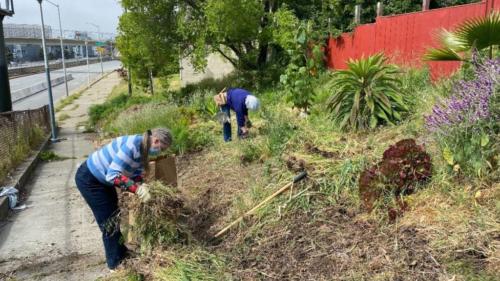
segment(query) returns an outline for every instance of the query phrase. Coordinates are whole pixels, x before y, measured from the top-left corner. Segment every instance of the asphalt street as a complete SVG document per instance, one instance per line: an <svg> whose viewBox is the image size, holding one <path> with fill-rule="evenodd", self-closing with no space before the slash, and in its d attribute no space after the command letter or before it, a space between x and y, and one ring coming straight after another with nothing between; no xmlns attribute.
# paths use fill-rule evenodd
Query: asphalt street
<svg viewBox="0 0 500 281"><path fill-rule="evenodd" d="M87 67L86 65L69 68L67 68L67 75L71 74L74 80L68 81L69 93L84 86L88 83L88 73L90 73L90 81L92 82L101 76L101 63L89 64L90 72L87 71ZM47 90L45 90L27 98L18 101L13 104L13 110L18 110L35 109L47 104L49 100ZM12 94L12 99L15 100L15 91L46 81L46 73L40 73L9 80ZM65 84L63 83L53 87L52 91L53 93L54 104L60 99L66 96ZM121 61L110 61L108 62L103 62L103 68L105 73L109 72L121 67ZM61 68L60 70L51 71L51 80L52 80L58 77L62 77L64 72Z"/></svg>

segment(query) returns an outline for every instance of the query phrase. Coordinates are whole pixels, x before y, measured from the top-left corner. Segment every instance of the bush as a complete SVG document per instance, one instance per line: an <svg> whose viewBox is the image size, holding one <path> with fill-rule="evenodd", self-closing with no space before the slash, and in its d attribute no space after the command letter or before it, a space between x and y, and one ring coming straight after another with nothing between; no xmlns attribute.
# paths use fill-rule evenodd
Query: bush
<svg viewBox="0 0 500 281"><path fill-rule="evenodd" d="M476 56L474 64L475 74L473 80L463 80L456 83L451 96L433 107L432 114L426 116L426 127L433 135L439 146L442 156L451 170L462 173L467 176L483 176L494 170L497 164L494 158L499 152L498 142L500 116L498 112L499 101L500 59L480 62Z"/></svg>
<svg viewBox="0 0 500 281"><path fill-rule="evenodd" d="M432 89L429 68L418 69L410 68L404 70L404 73L401 77L401 90L404 94L403 96L404 102L411 114L418 113L424 107L424 103L429 103L429 97L424 94Z"/></svg>
<svg viewBox="0 0 500 281"><path fill-rule="evenodd" d="M262 152L261 145L254 142L255 141L248 140L240 145L240 154L241 152L240 160L242 164L248 164L253 162L257 160L262 157Z"/></svg>
<svg viewBox="0 0 500 281"><path fill-rule="evenodd" d="M405 195L413 193L418 185L423 183L431 177L432 168L431 159L422 146L418 146L413 139L406 139L398 142L394 145L390 146L383 154L383 159L377 164L362 172L359 179L359 191L365 207L369 210L373 209L373 205L382 195L391 194L397 198L401 195Z"/></svg>
<svg viewBox="0 0 500 281"><path fill-rule="evenodd" d="M328 106L333 118L340 126L342 130L351 129L356 130L368 128L374 128L379 125L390 124L394 124L402 119L402 113L407 112L408 108L404 101L401 91L401 81L398 75L400 72L396 66L386 64L386 58L381 54L377 54L366 59L354 60L348 61L348 69L340 71L334 73L330 86L332 94Z"/></svg>
<svg viewBox="0 0 500 281"><path fill-rule="evenodd" d="M283 114L273 112L269 111L263 111L262 115L266 122L260 133L266 135L266 147L269 155L273 156L277 156L281 155L285 148L285 146L288 142L296 133L298 127L293 124L288 117Z"/></svg>
<svg viewBox="0 0 500 281"><path fill-rule="evenodd" d="M133 96L131 97L126 94L121 94L108 100L102 104L92 105L89 109L89 120L90 126L94 126L98 124L101 120L105 120L114 114L116 114L133 105L140 104L148 103L152 98L145 96Z"/></svg>
<svg viewBox="0 0 500 281"><path fill-rule="evenodd" d="M184 107L176 107L172 105L158 104L149 104L142 107L131 110L120 115L112 122L107 126L106 130L114 135L133 134L141 134L152 128L159 127L168 127L172 132L174 140L171 149L174 153L181 154L187 152L201 149L213 143L213 135L209 128L198 127L195 123L195 117L196 113L193 109Z"/></svg>

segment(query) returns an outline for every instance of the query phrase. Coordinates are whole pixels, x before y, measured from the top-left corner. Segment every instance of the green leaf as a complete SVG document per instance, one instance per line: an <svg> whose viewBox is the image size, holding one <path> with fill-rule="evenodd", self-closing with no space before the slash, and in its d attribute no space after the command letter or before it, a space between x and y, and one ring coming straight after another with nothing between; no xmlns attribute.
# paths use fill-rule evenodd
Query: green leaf
<svg viewBox="0 0 500 281"><path fill-rule="evenodd" d="M286 74L282 74L281 76L280 74L280 83L285 84L287 83L288 77Z"/></svg>
<svg viewBox="0 0 500 281"><path fill-rule="evenodd" d="M450 165L453 166L455 162L454 161L454 156L450 149L447 146L442 152L444 160Z"/></svg>
<svg viewBox="0 0 500 281"><path fill-rule="evenodd" d="M488 145L489 141L489 136L485 134L483 134L481 138L481 147L486 147Z"/></svg>

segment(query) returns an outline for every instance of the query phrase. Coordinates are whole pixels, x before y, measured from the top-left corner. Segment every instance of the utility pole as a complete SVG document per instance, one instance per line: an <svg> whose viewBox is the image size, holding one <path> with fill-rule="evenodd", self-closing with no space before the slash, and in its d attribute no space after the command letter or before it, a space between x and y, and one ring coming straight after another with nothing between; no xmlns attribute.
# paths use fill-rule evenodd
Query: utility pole
<svg viewBox="0 0 500 281"><path fill-rule="evenodd" d="M90 68L89 64L88 47L88 38L87 38L88 36L87 35L85 41L86 57L87 66L88 78L88 86L90 86Z"/></svg>
<svg viewBox="0 0 500 281"><path fill-rule="evenodd" d="M101 34L99 25L94 24L89 22L86 23L90 25L91 25L97 28L98 35L98 39L100 43L101 41L100 42L101 39ZM101 76L103 76L104 75L102 59L102 55L100 51L98 51L100 60L101 70Z"/></svg>
<svg viewBox="0 0 500 281"><path fill-rule="evenodd" d="M63 41L63 31L61 21L60 9L59 5L52 2L48 0L45 0L49 3L56 7L58 11L58 15L60 32L60 43L62 58L62 62L64 74L64 78L66 90L66 96L69 96L69 91L67 77L67 72L65 62L64 46Z"/></svg>
<svg viewBox="0 0 500 281"><path fill-rule="evenodd" d="M42 42L42 46L44 58L45 69L47 81L48 88L49 104L49 110L51 125L51 133L52 131L51 139L52 143L57 141L57 136L55 119L55 115L53 101L52 88L50 74L49 64L47 56L47 51L45 39L45 29L44 24L42 4L42 0L37 0L39 4L40 10L41 20Z"/></svg>
<svg viewBox="0 0 500 281"><path fill-rule="evenodd" d="M149 68L149 75L150 85L151 93L154 97L154 83L152 70L153 69Z"/></svg>
<svg viewBox="0 0 500 281"><path fill-rule="evenodd" d="M12 0L6 0L6 7L0 6L0 113L5 112L12 111L12 103L10 87L8 73L8 62L6 58L6 50L4 37L3 26L3 20L5 16L12 16L14 13L14 9L13 5Z"/></svg>
<svg viewBox="0 0 500 281"><path fill-rule="evenodd" d="M128 76L128 92L129 96L132 96L132 78L131 69L129 65L127 72Z"/></svg>

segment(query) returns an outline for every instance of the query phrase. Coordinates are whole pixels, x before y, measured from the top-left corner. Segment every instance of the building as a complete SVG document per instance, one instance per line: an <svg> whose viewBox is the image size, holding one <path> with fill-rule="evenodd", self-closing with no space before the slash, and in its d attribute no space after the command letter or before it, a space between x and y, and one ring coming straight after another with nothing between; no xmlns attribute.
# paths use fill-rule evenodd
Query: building
<svg viewBox="0 0 500 281"><path fill-rule="evenodd" d="M17 24L4 24L4 38L41 38L42 34L41 33L41 25ZM45 32L46 38L53 38L52 30L52 26L45 26Z"/></svg>

